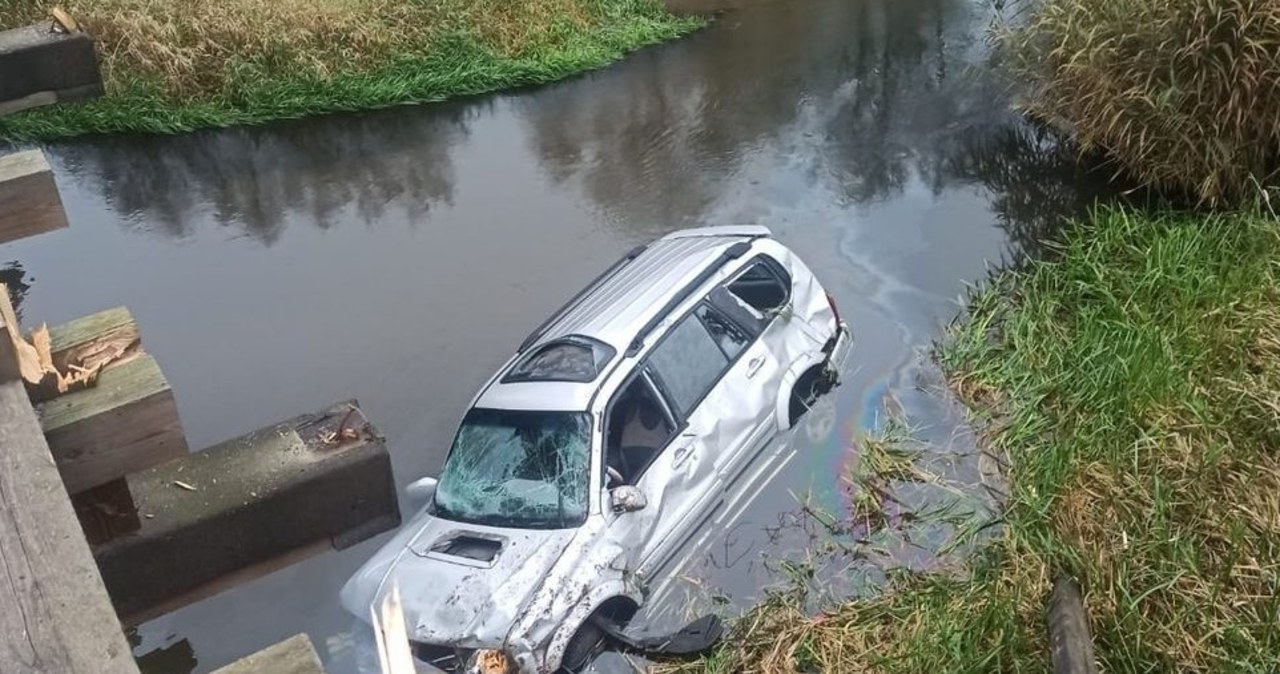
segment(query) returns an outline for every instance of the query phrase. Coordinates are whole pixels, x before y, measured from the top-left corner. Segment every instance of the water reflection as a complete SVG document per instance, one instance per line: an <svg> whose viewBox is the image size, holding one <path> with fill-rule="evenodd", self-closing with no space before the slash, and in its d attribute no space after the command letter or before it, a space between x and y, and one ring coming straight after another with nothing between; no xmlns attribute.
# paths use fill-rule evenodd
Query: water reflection
<svg viewBox="0 0 1280 674"><path fill-rule="evenodd" d="M1082 213L1099 199L1117 196L1125 187L1113 181L1107 169L1093 158L1081 158L1076 149L1045 128L1027 123L1010 124L987 134L966 139L961 151L947 157L946 172L957 180L979 182L990 192L992 211L1019 250L1037 251L1060 225L1062 218Z"/></svg>
<svg viewBox="0 0 1280 674"><path fill-rule="evenodd" d="M455 105L441 105L425 116L390 110L363 116L346 116L259 128L244 128L174 137L137 137L111 138L57 149L63 168L98 186L105 201L137 229L178 238L190 236L197 223L210 217L218 224L271 246L291 221L302 221L323 229L354 221L371 227L386 217L388 208L400 209L408 222L424 222L434 204L451 203L454 179L451 149L468 136L467 119L478 111Z"/></svg>
<svg viewBox="0 0 1280 674"><path fill-rule="evenodd" d="M900 195L908 184L918 180L936 195L951 187L978 184L992 192L1000 221L1017 244L1034 242L1062 214L1075 212L1099 192L1104 181L1088 177L1047 131L1027 128L1008 111L1008 85L990 65L983 32L998 10L963 0L858 1L815 4L775 3L753 6L749 21L732 12L722 15L716 28L665 49L643 52L606 73L501 101L511 103L528 128L525 141L555 185L576 185L614 220L648 234L715 218L709 214L756 183L748 173L761 155L792 157L790 185L771 187L793 193L824 186L835 196L828 208L879 202ZM493 113L493 104L440 105L168 138L120 138L58 148L62 167L98 186L102 197L136 229L177 238L189 237L197 223L208 219L271 246L290 222L312 223L323 230L353 220L370 226L401 213L410 222L425 222L433 205L452 204L455 179L452 150L470 138L470 120Z"/></svg>
<svg viewBox="0 0 1280 674"><path fill-rule="evenodd" d="M536 151L558 181L580 178L588 192L600 205L635 219L663 222L697 221L710 204L721 198L741 167L765 147L798 157L805 170L799 181L828 184L849 202L864 203L893 197L914 177L938 191L954 182L984 181L984 176L955 172L955 166L985 166L1006 156L993 153L981 162L965 162L965 154L989 145L980 139L1003 134L1012 120L1007 110L1006 86L986 65L973 5L962 0L919 0L911 2L846 2L801 9L789 3L755 9L767 19L737 22L733 13L720 18L732 28L699 36L685 45L637 59L622 67L635 75L596 83L588 99L566 87L521 102Z"/></svg>
<svg viewBox="0 0 1280 674"><path fill-rule="evenodd" d="M17 319L21 322L22 314L22 304L31 288L31 284L34 280L28 276L20 261L12 261L0 266L0 283L6 284Z"/></svg>

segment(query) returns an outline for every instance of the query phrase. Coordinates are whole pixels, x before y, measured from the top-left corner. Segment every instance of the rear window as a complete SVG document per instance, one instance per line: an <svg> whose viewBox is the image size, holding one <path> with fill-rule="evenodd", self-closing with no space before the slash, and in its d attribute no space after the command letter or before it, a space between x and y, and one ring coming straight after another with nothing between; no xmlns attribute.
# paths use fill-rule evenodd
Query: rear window
<svg viewBox="0 0 1280 674"><path fill-rule="evenodd" d="M594 381L615 353L614 349L603 343L589 338L576 336L553 341L534 350L515 365L501 381L506 382L553 381L582 382Z"/></svg>

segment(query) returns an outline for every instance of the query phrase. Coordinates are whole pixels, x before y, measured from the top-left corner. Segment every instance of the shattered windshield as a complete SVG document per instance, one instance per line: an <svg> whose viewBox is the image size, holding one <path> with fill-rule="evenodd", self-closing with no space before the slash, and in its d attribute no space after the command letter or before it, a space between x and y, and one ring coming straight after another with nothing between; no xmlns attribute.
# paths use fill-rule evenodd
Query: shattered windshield
<svg viewBox="0 0 1280 674"><path fill-rule="evenodd" d="M440 477L435 496L436 513L446 519L487 525L526 528L561 528L579 525L586 518L589 480L590 415L584 412L517 411L475 408L464 418Z"/></svg>

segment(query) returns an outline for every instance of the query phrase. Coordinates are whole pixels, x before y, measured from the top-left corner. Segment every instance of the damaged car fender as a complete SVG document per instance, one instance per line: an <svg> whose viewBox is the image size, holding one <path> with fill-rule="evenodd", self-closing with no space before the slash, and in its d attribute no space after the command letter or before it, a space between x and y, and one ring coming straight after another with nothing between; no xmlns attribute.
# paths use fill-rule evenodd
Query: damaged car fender
<svg viewBox="0 0 1280 674"><path fill-rule="evenodd" d="M583 625L587 623L596 612L607 603L621 598L628 602L632 609L638 608L643 603L643 597L625 582L615 580L594 587L569 613L565 621L553 635L547 645L546 654L547 662L562 663L566 650Z"/></svg>

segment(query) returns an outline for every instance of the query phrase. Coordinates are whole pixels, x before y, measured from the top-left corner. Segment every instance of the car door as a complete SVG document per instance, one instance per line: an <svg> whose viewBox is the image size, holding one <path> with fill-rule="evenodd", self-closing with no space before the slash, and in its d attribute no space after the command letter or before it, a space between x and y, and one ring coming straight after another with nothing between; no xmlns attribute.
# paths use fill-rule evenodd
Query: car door
<svg viewBox="0 0 1280 674"><path fill-rule="evenodd" d="M722 377L721 384L730 400L728 404L739 410L742 427L731 440L724 437L715 462L725 490L730 492L777 432L777 404L784 376L794 361L802 355L788 345L782 333L797 329L788 310L791 297L789 279L779 265L760 255L722 285L713 291L706 302L729 324L719 331L718 342L734 362Z"/></svg>
<svg viewBox="0 0 1280 674"><path fill-rule="evenodd" d="M646 368L680 422L680 426L662 461L663 475L653 475L653 481L676 479L693 491L681 500L682 508L665 515L661 533L650 542L639 567L645 574L658 574L698 531L701 526L713 518L723 500L723 486L717 464L724 448L738 442L750 432L753 413L737 404L738 395L723 383L724 376L735 362L719 344L724 338L716 321L724 321L705 300L683 317L648 356Z"/></svg>

